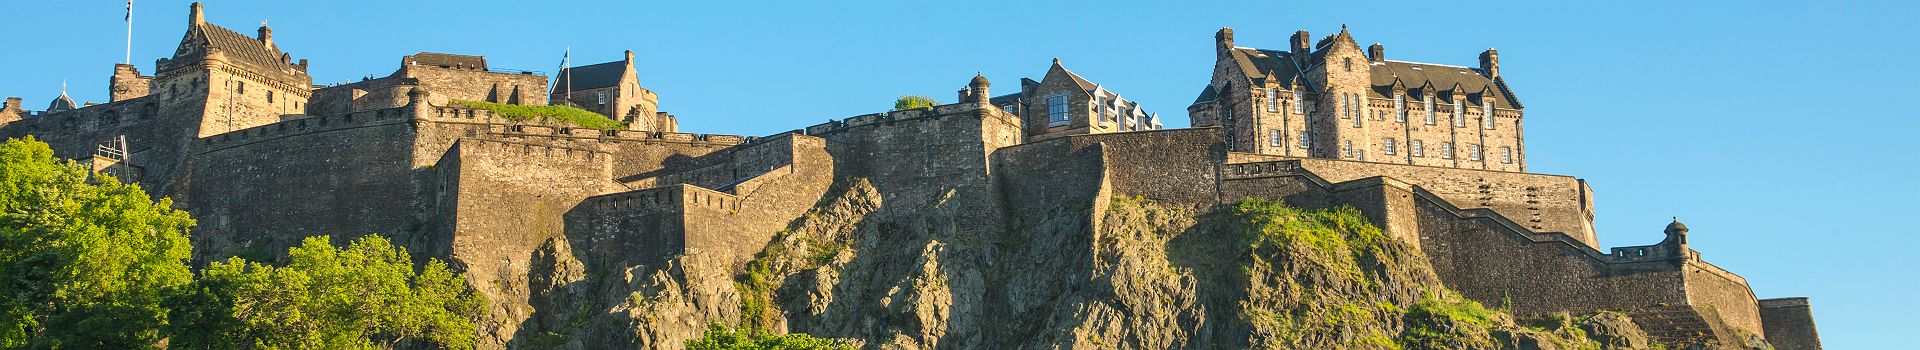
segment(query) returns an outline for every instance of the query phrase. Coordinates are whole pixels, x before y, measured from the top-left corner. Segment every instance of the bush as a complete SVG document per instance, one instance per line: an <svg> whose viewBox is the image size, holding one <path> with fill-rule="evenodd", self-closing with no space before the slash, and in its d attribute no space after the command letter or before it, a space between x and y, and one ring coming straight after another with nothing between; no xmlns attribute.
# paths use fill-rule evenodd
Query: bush
<svg viewBox="0 0 1920 350"><path fill-rule="evenodd" d="M895 111L928 108L941 104L940 102L930 97L915 95L903 96L898 98L892 110Z"/></svg>
<svg viewBox="0 0 1920 350"><path fill-rule="evenodd" d="M603 130L624 130L628 128L627 124L590 111L568 106L553 105L549 106L518 105L476 101L452 100L451 102L468 108L481 109L492 111L501 116L513 120L521 121L539 118L561 121L585 128Z"/></svg>
<svg viewBox="0 0 1920 350"><path fill-rule="evenodd" d="M717 323L711 323L702 338L686 341L686 350L749 350L764 349L803 350L854 349L850 346L838 344L833 340L817 338L803 333L796 333L779 335L763 332L732 329Z"/></svg>

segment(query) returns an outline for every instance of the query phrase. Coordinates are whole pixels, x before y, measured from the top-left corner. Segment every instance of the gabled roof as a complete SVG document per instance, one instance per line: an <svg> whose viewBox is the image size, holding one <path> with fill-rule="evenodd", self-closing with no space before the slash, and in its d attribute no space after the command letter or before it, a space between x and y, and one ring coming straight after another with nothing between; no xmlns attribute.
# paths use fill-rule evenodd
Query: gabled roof
<svg viewBox="0 0 1920 350"><path fill-rule="evenodd" d="M1480 100L1479 93L1486 91L1496 93L1496 107L1512 108L1516 105L1510 93L1476 69L1466 67L1413 62L1388 60L1371 66L1372 80L1377 88L1373 90L1375 98L1391 98L1380 87L1389 86L1397 79L1410 88L1432 85L1434 93L1441 94L1451 92L1458 96L1467 97L1471 102Z"/></svg>
<svg viewBox="0 0 1920 350"><path fill-rule="evenodd" d="M570 68L562 71L556 78L554 85L556 94L565 91L561 89L571 89L575 91L608 87L618 85L627 67L627 61L623 60Z"/></svg>
<svg viewBox="0 0 1920 350"><path fill-rule="evenodd" d="M1291 52L1250 48L1234 48L1230 54L1246 77L1264 85L1269 80L1274 80L1281 85L1294 85L1300 76L1300 71Z"/></svg>
<svg viewBox="0 0 1920 350"><path fill-rule="evenodd" d="M451 68L460 68L484 70L488 69L485 57L481 56L450 54L429 52L421 52L414 55L405 56L405 63L410 64Z"/></svg>
<svg viewBox="0 0 1920 350"><path fill-rule="evenodd" d="M241 62L258 66L262 68L272 68L287 65L282 59L285 54L257 39L210 23L203 23L198 25L200 30L195 31L201 44L218 49L228 58Z"/></svg>

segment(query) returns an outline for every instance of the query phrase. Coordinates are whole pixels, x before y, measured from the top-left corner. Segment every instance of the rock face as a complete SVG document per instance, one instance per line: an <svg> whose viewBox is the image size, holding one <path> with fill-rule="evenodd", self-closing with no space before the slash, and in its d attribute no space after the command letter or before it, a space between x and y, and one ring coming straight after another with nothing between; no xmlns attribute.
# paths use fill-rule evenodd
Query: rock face
<svg viewBox="0 0 1920 350"><path fill-rule="evenodd" d="M768 243L754 259L737 269L693 253L657 267L639 267L601 291L549 291L548 307L606 304L605 312L593 311L536 321L551 327L544 337L516 338L519 346L675 348L713 322L842 339L867 348L1219 348L1650 349L1648 337L1626 316L1615 312L1522 321L1467 300L1443 286L1419 251L1386 235L1353 209L1301 210L1262 200L1205 208L1168 206L1137 198L1111 198L1103 209L1062 207L1019 215L1000 232L971 232L958 229L971 215L944 200L902 208L890 207L870 182L859 178L842 185ZM534 270L559 276L575 272L561 267Z"/></svg>

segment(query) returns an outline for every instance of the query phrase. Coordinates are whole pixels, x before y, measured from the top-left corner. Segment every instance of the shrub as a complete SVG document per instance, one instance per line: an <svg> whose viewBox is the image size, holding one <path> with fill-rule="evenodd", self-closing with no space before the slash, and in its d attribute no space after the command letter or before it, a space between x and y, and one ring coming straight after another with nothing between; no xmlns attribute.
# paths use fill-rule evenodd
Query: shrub
<svg viewBox="0 0 1920 350"><path fill-rule="evenodd" d="M518 105L476 101L453 100L452 103L470 108L489 110L508 119L521 121L541 118L565 122L585 128L603 130L623 130L628 128L627 124L590 111L568 106L552 105L548 106Z"/></svg>

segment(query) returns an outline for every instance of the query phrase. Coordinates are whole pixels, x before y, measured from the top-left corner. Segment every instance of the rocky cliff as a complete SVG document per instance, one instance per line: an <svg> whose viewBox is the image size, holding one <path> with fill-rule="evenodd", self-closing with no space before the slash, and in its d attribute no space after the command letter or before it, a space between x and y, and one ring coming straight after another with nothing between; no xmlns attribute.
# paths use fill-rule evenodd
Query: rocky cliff
<svg viewBox="0 0 1920 350"><path fill-rule="evenodd" d="M623 271L587 271L552 243L535 258L533 294L544 313L523 324L512 346L594 348L611 344L645 348L676 348L714 322L842 339L865 348L1148 348L1629 349L1690 346L1686 344L1652 344L1626 314L1556 315L1542 319L1515 319L1495 305L1483 306L1445 288L1419 251L1384 234L1353 208L1302 210L1258 199L1214 207L1169 206L1138 198L1099 198L1092 206L1063 204L1041 211L1014 213L969 213L945 196L927 203L888 203L868 180L844 180L814 207L771 240L754 259L738 267L695 251L657 266L635 266ZM999 216L1007 217L1005 229L978 233L959 223ZM537 281L580 281L543 286Z"/></svg>

